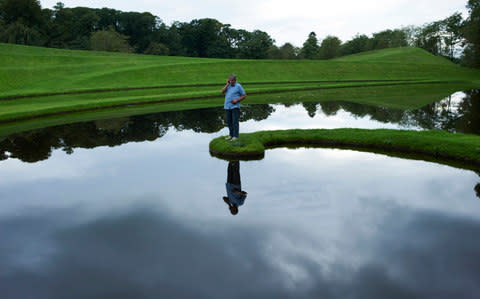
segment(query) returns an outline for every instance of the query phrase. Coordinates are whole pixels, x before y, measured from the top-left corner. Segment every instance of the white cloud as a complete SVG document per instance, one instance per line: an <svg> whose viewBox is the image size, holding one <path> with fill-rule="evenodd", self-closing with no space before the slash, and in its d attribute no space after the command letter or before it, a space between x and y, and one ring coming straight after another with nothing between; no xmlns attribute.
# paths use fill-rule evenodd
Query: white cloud
<svg viewBox="0 0 480 299"><path fill-rule="evenodd" d="M235 2L214 0L204 1L183 0L169 1L139 0L135 1L119 0L115 1L99 0L64 0L63 3L68 7L82 6L99 8L106 7L117 9L123 11L147 11L161 18L165 23L170 24L174 21L188 22L193 19L204 18L214 18L225 24L231 24L234 28L250 30L258 29L268 32L276 41L277 45L281 45L286 42L290 42L297 46L301 46L311 31L315 31L320 39L328 35L334 35L345 41L350 39L357 33L369 35L382 30L398 28L409 25L418 25L442 19L458 11L466 14L466 0L394 0L386 1L372 0L356 1L348 0L326 1L298 0L294 1L280 0L270 0L260 1L248 0ZM58 0L40 0L43 8L52 8Z"/></svg>

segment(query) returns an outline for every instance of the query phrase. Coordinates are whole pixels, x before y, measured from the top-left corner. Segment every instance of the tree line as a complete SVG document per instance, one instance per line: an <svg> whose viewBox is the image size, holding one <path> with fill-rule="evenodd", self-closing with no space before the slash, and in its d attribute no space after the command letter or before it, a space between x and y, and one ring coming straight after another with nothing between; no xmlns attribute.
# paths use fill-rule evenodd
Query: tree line
<svg viewBox="0 0 480 299"><path fill-rule="evenodd" d="M468 0L467 7L469 15L465 20L458 12L444 19L420 26L411 26L373 33L371 37L364 34L358 34L350 40L343 42L336 36L330 35L320 40L314 32L310 33L301 48L288 43L277 47L273 38L266 32L259 30L250 31L234 28L217 20L208 18L191 20L191 22L174 22L169 26L158 17L148 12L125 12L108 8L97 9L83 7L67 8L60 1L51 9L42 9L38 0L0 0L0 42L57 48L142 53L146 54L199 57L224 58L273 59L328 59L372 50L396 47L414 46L422 48L435 55L445 56L453 61L476 67L480 67L480 0Z"/></svg>

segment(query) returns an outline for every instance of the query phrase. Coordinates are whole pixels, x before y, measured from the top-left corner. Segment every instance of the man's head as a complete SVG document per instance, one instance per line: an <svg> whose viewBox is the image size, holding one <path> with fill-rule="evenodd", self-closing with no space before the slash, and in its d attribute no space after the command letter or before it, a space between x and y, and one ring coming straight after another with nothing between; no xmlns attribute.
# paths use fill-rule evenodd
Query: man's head
<svg viewBox="0 0 480 299"><path fill-rule="evenodd" d="M234 204L230 203L229 199L227 199L229 198L224 196L223 199L223 201L227 204L232 215L234 215L238 214L238 207Z"/></svg>
<svg viewBox="0 0 480 299"><path fill-rule="evenodd" d="M233 204L229 206L229 209L232 215L237 215L238 213L238 207L235 205Z"/></svg>
<svg viewBox="0 0 480 299"><path fill-rule="evenodd" d="M234 85L236 82L236 76L235 74L231 74L228 79L230 83L230 85Z"/></svg>

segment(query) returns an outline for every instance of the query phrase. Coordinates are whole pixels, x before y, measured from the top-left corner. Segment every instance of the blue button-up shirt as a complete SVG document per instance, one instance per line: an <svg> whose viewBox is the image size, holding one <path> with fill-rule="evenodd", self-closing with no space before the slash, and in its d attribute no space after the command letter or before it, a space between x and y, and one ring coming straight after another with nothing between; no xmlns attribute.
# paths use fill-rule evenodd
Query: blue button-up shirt
<svg viewBox="0 0 480 299"><path fill-rule="evenodd" d="M235 83L233 86L231 85L228 86L226 91L225 94L225 100L224 109L229 109L227 110L238 108L240 108L240 101L235 104L232 103L232 100L236 99L246 94L243 88L240 83Z"/></svg>
<svg viewBox="0 0 480 299"><path fill-rule="evenodd" d="M246 198L246 195L241 193L241 186L239 185L232 184L227 182L226 185L228 200L231 204L235 204L237 207L243 205Z"/></svg>

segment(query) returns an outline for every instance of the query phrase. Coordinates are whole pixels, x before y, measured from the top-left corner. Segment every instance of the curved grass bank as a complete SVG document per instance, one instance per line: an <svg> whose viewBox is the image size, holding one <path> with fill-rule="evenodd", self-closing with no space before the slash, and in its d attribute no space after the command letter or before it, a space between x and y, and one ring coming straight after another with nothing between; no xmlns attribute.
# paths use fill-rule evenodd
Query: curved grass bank
<svg viewBox="0 0 480 299"><path fill-rule="evenodd" d="M330 147L357 149L365 151L385 153L397 156L433 161L445 164L459 166L463 168L474 169L480 169L480 136L440 131L418 131L383 129L323 129L263 131L241 134L239 139L235 141L226 141L223 136L212 140L209 146L211 154L217 157L227 159L240 159L245 160L262 158L266 149L280 147L301 147L305 146Z"/></svg>
<svg viewBox="0 0 480 299"><path fill-rule="evenodd" d="M222 106L223 99L219 92L228 74L235 72L249 95L245 104L262 104L312 101L339 100L400 109L417 109L431 102L439 100L456 91L480 88L480 71L461 67L418 48L401 48L372 51L331 60L253 60L176 57L66 50L33 47L0 43L0 136L55 124L62 124L93 119L166 111L193 109Z"/></svg>
<svg viewBox="0 0 480 299"><path fill-rule="evenodd" d="M133 105L170 104L174 102L204 102L220 96L220 90L229 74L236 73L250 95L318 90L328 93L332 90L343 94L342 89L350 90L363 87L380 89L387 86L396 86L405 90L427 85L431 86L461 84L470 89L478 88L480 81L480 71L461 67L418 48L400 48L375 51L329 60L252 60L175 57L52 49L5 44L0 44L0 122L4 123L35 118L103 109L116 109Z"/></svg>
<svg viewBox="0 0 480 299"><path fill-rule="evenodd" d="M150 90L142 90L102 92L102 97L95 93L89 95L83 94L73 94L30 97L6 100L0 100L0 124L5 123L62 114L68 114L95 110L137 106L139 105L164 104L199 101L206 101L214 98L223 99L218 90L218 86L212 87L198 87L195 92L186 88L166 88L159 92L154 92ZM427 88L430 84L430 90L441 85L441 91L446 89L453 90L452 85L458 90L474 88L472 85L458 82L420 81L415 82L409 81L392 81L386 82L378 81L360 82L351 82L343 83L337 82L301 84L278 84L274 87L270 86L259 86L244 84L250 96L284 93L294 92L339 90L343 89L352 90L358 88L371 88L380 89L384 87L399 87L399 92L408 89L418 90ZM222 100L218 100L217 107L223 104Z"/></svg>
<svg viewBox="0 0 480 299"><path fill-rule="evenodd" d="M148 101L144 104L123 104L108 108L104 106L100 109L81 105L90 100L95 101L95 97L86 95L69 95L31 99L20 99L8 101L0 101L0 136L56 125L60 125L83 121L121 117L143 114L217 107L223 107L224 98L216 90L217 96L195 100L184 100L180 99L172 100L161 100L160 94L157 102ZM447 97L457 91L469 90L473 87L469 84L438 84L431 83L425 84L350 87L336 88L325 88L306 89L294 91L281 91L253 94L249 84L244 85L250 92L244 105L310 102L320 103L326 101L344 101L365 105L386 107L391 109L414 110ZM122 92L122 97L131 99L136 98L142 99L143 91ZM117 92L103 94L103 101L117 97ZM63 107L65 101L71 110L62 111L58 109ZM74 111L75 101L79 104L78 109ZM55 99L56 103L51 102Z"/></svg>

